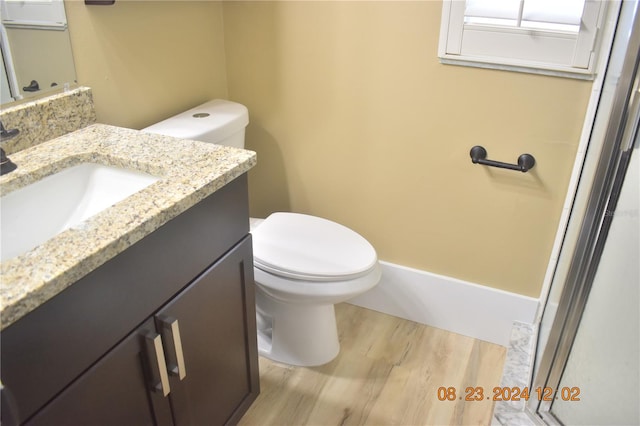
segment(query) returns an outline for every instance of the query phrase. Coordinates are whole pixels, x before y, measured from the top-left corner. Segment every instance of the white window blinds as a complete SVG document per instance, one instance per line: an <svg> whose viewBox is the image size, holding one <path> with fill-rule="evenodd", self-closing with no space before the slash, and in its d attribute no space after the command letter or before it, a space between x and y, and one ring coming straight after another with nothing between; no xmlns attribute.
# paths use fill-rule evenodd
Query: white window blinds
<svg viewBox="0 0 640 426"><path fill-rule="evenodd" d="M443 4L442 24L439 51L439 56L446 62L465 61L582 74L589 74L593 72L598 29L603 19L606 2L596 0L446 0Z"/></svg>
<svg viewBox="0 0 640 426"><path fill-rule="evenodd" d="M578 32L585 2L584 0L523 0L467 0L465 11L465 23L482 23L487 18L497 25L532 28L555 29Z"/></svg>
<svg viewBox="0 0 640 426"><path fill-rule="evenodd" d="M63 0L0 0L0 11L2 15L2 23L8 27L39 28L61 30L66 29L67 25L66 17Z"/></svg>

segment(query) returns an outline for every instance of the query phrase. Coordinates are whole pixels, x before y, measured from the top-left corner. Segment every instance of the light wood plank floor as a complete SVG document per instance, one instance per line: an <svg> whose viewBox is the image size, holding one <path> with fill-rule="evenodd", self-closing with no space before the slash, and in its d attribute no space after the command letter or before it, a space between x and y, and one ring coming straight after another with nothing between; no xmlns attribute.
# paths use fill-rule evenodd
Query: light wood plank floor
<svg viewBox="0 0 640 426"><path fill-rule="evenodd" d="M493 402L488 400L465 402L465 388L470 387L483 387L485 397L493 397L492 388L500 384L506 348L347 304L336 305L336 315L340 333L341 351L337 358L323 366L311 368L286 366L260 357L261 394L241 420L240 425L480 425L491 425ZM454 387L457 393L454 401L439 401L438 387Z"/></svg>

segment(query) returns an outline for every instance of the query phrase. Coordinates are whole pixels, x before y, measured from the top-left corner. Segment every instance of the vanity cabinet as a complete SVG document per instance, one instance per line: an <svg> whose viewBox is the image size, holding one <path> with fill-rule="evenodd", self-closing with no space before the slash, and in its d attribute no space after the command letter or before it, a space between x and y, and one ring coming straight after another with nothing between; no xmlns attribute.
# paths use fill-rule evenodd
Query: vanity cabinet
<svg viewBox="0 0 640 426"><path fill-rule="evenodd" d="M9 425L10 416L27 425L201 425L232 424L237 422L259 393L251 237L248 233L246 178L244 174L132 246L2 332L3 424Z"/></svg>

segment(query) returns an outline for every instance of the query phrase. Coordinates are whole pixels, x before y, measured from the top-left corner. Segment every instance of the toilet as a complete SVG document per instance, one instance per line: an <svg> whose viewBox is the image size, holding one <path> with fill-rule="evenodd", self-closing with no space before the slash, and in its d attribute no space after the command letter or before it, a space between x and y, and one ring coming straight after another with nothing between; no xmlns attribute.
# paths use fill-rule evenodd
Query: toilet
<svg viewBox="0 0 640 426"><path fill-rule="evenodd" d="M274 361L297 366L316 366L330 362L338 355L340 348L334 306L369 290L380 282L381 270L375 250L367 240L349 228L329 220L299 213L276 212L264 219L251 219L251 231L253 239L254 273L256 285L256 313L259 354ZM141 131L243 148L248 118L247 108L241 104L217 99L206 103L146 128Z"/></svg>

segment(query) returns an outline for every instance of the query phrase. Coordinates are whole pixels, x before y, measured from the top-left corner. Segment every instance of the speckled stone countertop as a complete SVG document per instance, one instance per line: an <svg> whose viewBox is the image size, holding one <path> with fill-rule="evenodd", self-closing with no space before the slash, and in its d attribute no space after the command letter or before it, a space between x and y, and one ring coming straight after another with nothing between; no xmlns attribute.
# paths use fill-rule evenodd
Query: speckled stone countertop
<svg viewBox="0 0 640 426"><path fill-rule="evenodd" d="M183 140L100 124L95 124L11 155L11 160L18 165L18 169L0 178L0 194L4 195L62 169L82 163L95 163L137 170L159 177L159 181L81 223L63 232L28 252L0 263L0 330L5 328L59 293L85 275L251 168L256 164L256 156L254 152L200 142Z"/></svg>
<svg viewBox="0 0 640 426"><path fill-rule="evenodd" d="M79 87L72 90L65 91L42 98L20 102L3 106L0 110L0 120L7 129L17 129L21 132L15 137L2 143L2 147L8 155L63 135L95 123L96 115L93 104L93 98L91 89L87 87Z"/></svg>

